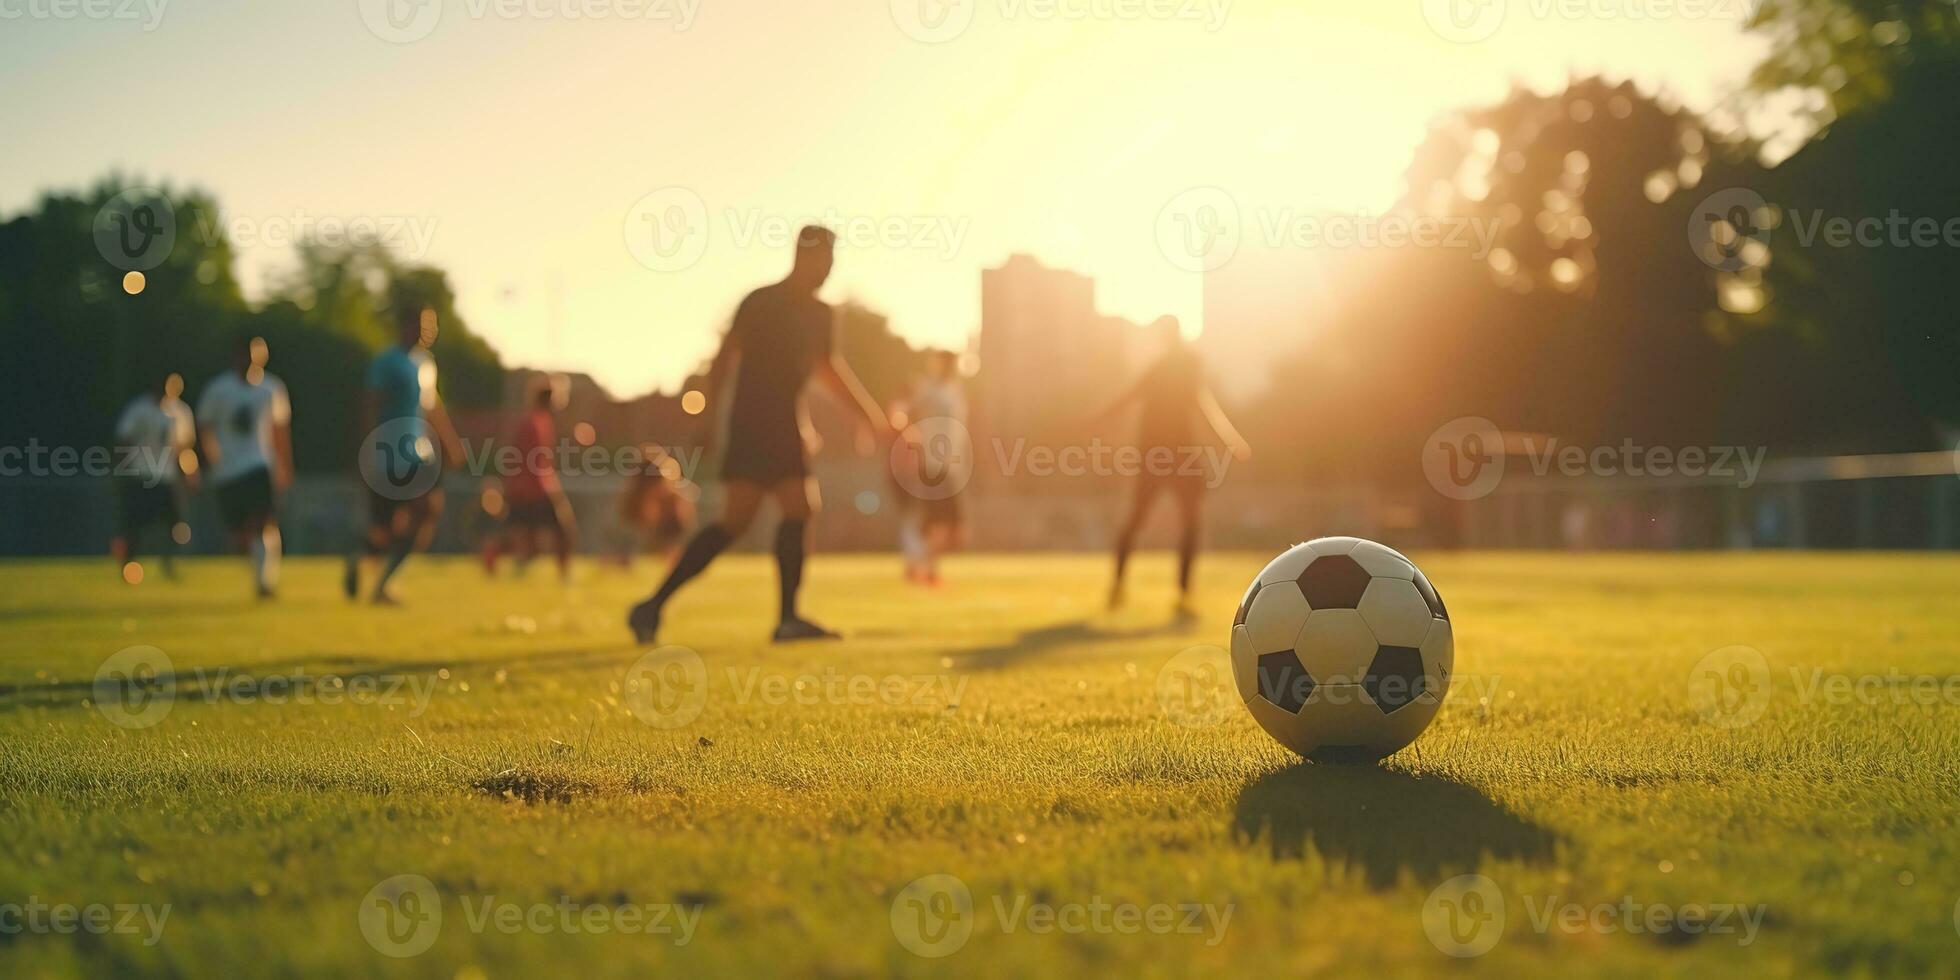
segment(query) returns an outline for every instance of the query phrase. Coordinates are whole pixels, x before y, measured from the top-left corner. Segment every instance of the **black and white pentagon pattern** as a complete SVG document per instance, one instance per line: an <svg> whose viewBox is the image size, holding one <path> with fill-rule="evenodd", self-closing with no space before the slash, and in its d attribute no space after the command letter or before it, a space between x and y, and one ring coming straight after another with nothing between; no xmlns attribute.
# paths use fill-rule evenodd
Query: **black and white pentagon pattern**
<svg viewBox="0 0 1960 980"><path fill-rule="evenodd" d="M1316 557L1301 573L1297 581L1300 590L1314 609L1356 609L1372 579L1371 574L1349 555L1327 555Z"/></svg>
<svg viewBox="0 0 1960 980"><path fill-rule="evenodd" d="M1296 714L1301 711L1317 684L1301 664L1297 655L1291 649L1282 652L1260 655L1258 663L1258 683L1261 697L1285 711Z"/></svg>
<svg viewBox="0 0 1960 980"><path fill-rule="evenodd" d="M1448 627L1447 612L1432 585L1406 558L1383 545L1351 538L1333 538L1310 543L1314 557L1299 573L1297 585L1311 612L1296 644L1303 667L1322 684L1359 685L1382 715L1393 714L1423 696L1440 696L1425 667L1425 648L1447 649L1447 631L1441 644L1430 645L1431 634ZM1447 677L1448 664L1438 662L1439 677Z"/></svg>
<svg viewBox="0 0 1960 980"><path fill-rule="evenodd" d="M1257 697L1293 715L1305 710L1315 691L1331 685L1360 689L1380 714L1389 716L1425 696L1441 696L1424 665L1435 662L1442 685L1447 686L1451 642L1447 613L1433 587L1407 559L1385 546L1354 538L1327 538L1294 547L1268 565L1245 594L1234 621L1257 659Z"/></svg>

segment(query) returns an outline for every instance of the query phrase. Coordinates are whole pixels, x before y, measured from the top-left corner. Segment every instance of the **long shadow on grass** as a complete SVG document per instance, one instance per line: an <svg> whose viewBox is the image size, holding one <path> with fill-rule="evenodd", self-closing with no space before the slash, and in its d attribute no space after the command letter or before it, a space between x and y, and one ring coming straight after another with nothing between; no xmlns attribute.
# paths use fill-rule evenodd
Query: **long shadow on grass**
<svg viewBox="0 0 1960 980"><path fill-rule="evenodd" d="M632 663L633 655L614 646L514 653L501 656L389 661L378 658L339 654L252 664L189 667L143 680L148 693L166 693L176 701L224 703L231 699L224 694L235 683L244 683L248 700L270 703L258 694L260 685L271 679L280 695L289 697L318 690L330 677L336 685L369 685L371 690L401 691L407 679L432 677L444 669L474 672L493 671L499 668L542 669L561 672L622 666ZM72 680L33 684L0 684L0 713L28 708L76 708L91 699L120 694L115 682L100 690L95 676Z"/></svg>
<svg viewBox="0 0 1960 980"><path fill-rule="evenodd" d="M1240 792L1235 826L1244 839L1268 843L1276 860L1298 859L1311 849L1331 863L1345 863L1363 870L1372 888L1392 887L1404 872L1423 882L1474 870L1482 857L1528 861L1549 860L1557 841L1556 834L1496 804L1471 786L1437 776L1413 776L1371 766L1334 766L1303 763L1262 776Z"/></svg>
<svg viewBox="0 0 1960 980"><path fill-rule="evenodd" d="M1006 668L1020 661L1042 656L1076 645L1116 641L1135 641L1176 635L1182 631L1176 623L1139 629L1111 630L1098 627L1087 621L1076 621L1025 631L1008 643L954 654L961 669L994 670Z"/></svg>

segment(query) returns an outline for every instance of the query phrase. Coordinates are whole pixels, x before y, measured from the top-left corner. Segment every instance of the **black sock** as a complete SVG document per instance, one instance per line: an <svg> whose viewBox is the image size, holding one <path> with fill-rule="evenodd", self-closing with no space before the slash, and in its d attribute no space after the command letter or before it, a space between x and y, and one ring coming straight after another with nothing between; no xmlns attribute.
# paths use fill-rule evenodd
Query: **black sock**
<svg viewBox="0 0 1960 980"><path fill-rule="evenodd" d="M780 618L784 623L798 619L797 600L807 548L806 541L807 522L798 520L784 520L778 528L775 547L775 552L779 568L780 600Z"/></svg>
<svg viewBox="0 0 1960 980"><path fill-rule="evenodd" d="M373 588L376 595L382 594L394 575L414 551L415 539L411 536L403 536L388 554L387 560Z"/></svg>
<svg viewBox="0 0 1960 980"><path fill-rule="evenodd" d="M665 581L651 600L657 606L663 606L681 586L703 572L718 555L731 544L734 537L718 524L710 524L696 535L688 545Z"/></svg>
<svg viewBox="0 0 1960 980"><path fill-rule="evenodd" d="M1180 542L1179 561L1179 584L1180 592L1189 595L1193 570L1199 547L1200 529L1195 521L1185 526Z"/></svg>
<svg viewBox="0 0 1960 980"><path fill-rule="evenodd" d="M1125 581L1128 561L1134 544L1135 529L1131 527L1120 532L1116 543L1115 556L1115 573L1114 584L1120 588Z"/></svg>

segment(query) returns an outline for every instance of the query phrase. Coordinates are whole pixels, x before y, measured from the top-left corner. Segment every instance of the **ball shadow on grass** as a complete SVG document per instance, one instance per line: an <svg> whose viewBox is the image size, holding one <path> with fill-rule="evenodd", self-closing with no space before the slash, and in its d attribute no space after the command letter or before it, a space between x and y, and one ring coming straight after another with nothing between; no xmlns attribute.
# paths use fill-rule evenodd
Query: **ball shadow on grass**
<svg viewBox="0 0 1960 980"><path fill-rule="evenodd" d="M1264 775L1241 790L1236 810L1236 829L1243 840L1268 842L1275 860L1301 859L1310 848L1331 864L1347 864L1363 871L1371 888L1392 887L1404 872L1423 883L1474 870L1483 857L1533 862L1550 859L1558 839L1554 833L1500 806L1469 785L1437 776L1414 776L1372 766L1341 766L1301 763Z"/></svg>

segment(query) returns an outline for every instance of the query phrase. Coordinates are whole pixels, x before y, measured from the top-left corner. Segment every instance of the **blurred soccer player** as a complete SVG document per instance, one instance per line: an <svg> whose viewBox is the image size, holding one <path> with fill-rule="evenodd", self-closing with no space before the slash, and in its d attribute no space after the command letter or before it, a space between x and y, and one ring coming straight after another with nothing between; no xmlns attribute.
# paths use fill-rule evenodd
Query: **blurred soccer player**
<svg viewBox="0 0 1960 980"><path fill-rule="evenodd" d="M192 412L180 397L185 383L180 375L170 374L150 390L132 399L118 419L116 430L119 458L117 477L120 524L110 550L120 570L136 560L142 534L156 527L164 531L159 553L165 576L174 577L173 557L178 546L189 542L189 528L183 519L183 492L195 489L198 481L194 453L196 434ZM183 465L187 457L192 464L187 471Z"/></svg>
<svg viewBox="0 0 1960 980"><path fill-rule="evenodd" d="M504 475L503 486L506 504L503 527L488 536L482 558L487 572L494 575L499 557L506 550L515 552L522 570L550 537L562 581L571 582L571 563L577 538L577 527L573 508L563 490L557 468L558 437L554 413L565 405L567 392L563 379L544 377L537 380L530 395L530 405L513 432L512 441L521 461L516 472Z"/></svg>
<svg viewBox="0 0 1960 980"><path fill-rule="evenodd" d="M1137 476L1131 510L1118 535L1115 552L1115 574L1110 597L1110 608L1119 608L1125 600L1127 563L1136 537L1159 497L1169 492L1177 506L1180 523L1178 614L1187 618L1194 614L1190 599L1193 569L1200 542L1203 498L1212 475L1191 461L1198 455L1199 421L1241 461L1249 457L1251 452L1204 381L1202 359L1183 338L1178 320L1164 316L1152 325L1165 353L1100 416L1106 418L1134 404L1141 406L1138 444L1143 464Z"/></svg>
<svg viewBox="0 0 1960 980"><path fill-rule="evenodd" d="M963 503L955 487L942 488L949 466L966 459L971 447L943 444L951 440L964 440L968 404L958 376L958 356L949 351L935 350L926 354L925 373L902 407L915 427L908 427L908 440L893 456L894 465L912 468L915 479L898 481L901 508L900 544L907 561L907 579L937 586L940 581L940 559L945 553L963 546L965 534ZM906 484L936 488L932 493L915 497Z"/></svg>
<svg viewBox="0 0 1960 980"><path fill-rule="evenodd" d="M619 563L622 568L630 568L635 554L642 548L664 557L670 565L676 559L695 518L694 488L686 481L679 462L663 450L649 447L645 452L646 465L636 474L629 476L620 500L620 540Z"/></svg>
<svg viewBox="0 0 1960 980"><path fill-rule="evenodd" d="M270 353L264 339L253 337L238 346L236 368L214 379L202 392L196 413L202 443L221 514L235 549L249 553L258 596L269 599L276 594L283 546L277 519L278 501L292 482L291 409L286 386L266 369Z"/></svg>
<svg viewBox="0 0 1960 980"><path fill-rule="evenodd" d="M779 623L773 635L777 642L837 638L834 633L802 617L797 602L808 545L809 521L819 508L817 488L810 476L803 426L799 422L803 390L813 376L841 398L854 404L877 436L889 437L890 424L833 346L834 312L817 294L834 265L835 235L827 229L811 226L800 231L792 270L783 281L758 289L745 298L711 368L705 392L711 401L733 388L722 474L726 496L721 517L696 535L657 592L629 613L628 625L641 643L651 642L657 634L665 606L678 589L697 576L752 523L765 497L775 501L782 516L774 547L779 573Z"/></svg>
<svg viewBox="0 0 1960 980"><path fill-rule="evenodd" d="M439 395L437 369L431 350L440 329L436 311L420 304L402 304L397 311L397 343L377 355L368 368L361 430L371 432L392 422L412 437L405 441L414 451L406 461L393 458L377 460L383 468L395 468L405 463L409 469L400 485L414 487L422 468L461 461L461 447ZM429 544L442 511L443 497L439 477L420 493L401 500L369 485L366 528L358 548L348 556L342 585L349 600L359 597L362 559L384 559L370 597L375 605L399 605L389 585L412 552ZM391 455L403 445L401 440L378 439L361 445L361 452Z"/></svg>

